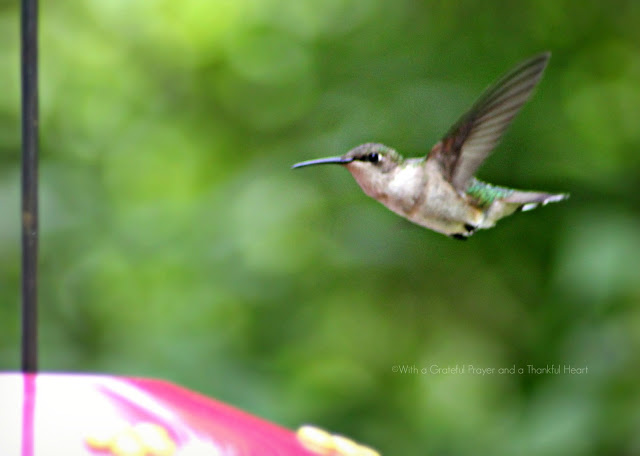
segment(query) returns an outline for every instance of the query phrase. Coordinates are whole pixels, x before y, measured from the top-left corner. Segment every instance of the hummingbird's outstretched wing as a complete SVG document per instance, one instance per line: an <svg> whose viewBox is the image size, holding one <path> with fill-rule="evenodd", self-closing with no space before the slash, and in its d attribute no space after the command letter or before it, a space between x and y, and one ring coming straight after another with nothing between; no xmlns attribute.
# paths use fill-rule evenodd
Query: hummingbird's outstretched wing
<svg viewBox="0 0 640 456"><path fill-rule="evenodd" d="M437 160L441 163L445 177L457 190L466 191L471 179L481 164L494 148L507 128L522 106L527 100L541 77L550 57L550 53L546 52L537 55L523 62L510 71L485 91L468 112L461 117L440 142L435 145L428 156L428 160Z"/></svg>

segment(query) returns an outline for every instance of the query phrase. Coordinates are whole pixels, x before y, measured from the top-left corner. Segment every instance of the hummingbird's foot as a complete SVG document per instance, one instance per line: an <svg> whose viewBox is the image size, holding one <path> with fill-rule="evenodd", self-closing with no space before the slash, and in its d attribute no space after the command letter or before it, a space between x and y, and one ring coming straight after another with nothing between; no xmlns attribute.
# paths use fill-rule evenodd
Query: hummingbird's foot
<svg viewBox="0 0 640 456"><path fill-rule="evenodd" d="M470 224L464 224L464 229L467 231L464 233L457 233L450 235L450 237L459 240L467 240L467 238L474 234L478 227Z"/></svg>

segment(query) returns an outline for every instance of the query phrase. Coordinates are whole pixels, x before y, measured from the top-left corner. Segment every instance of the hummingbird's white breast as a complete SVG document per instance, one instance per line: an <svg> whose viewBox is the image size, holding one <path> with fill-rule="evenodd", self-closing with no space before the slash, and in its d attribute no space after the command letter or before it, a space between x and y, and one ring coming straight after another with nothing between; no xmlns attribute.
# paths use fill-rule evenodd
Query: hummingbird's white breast
<svg viewBox="0 0 640 456"><path fill-rule="evenodd" d="M389 182L386 191L386 205L395 212L406 217L414 210L423 196L427 185L427 181L422 164L408 160L403 166L398 166L391 174Z"/></svg>

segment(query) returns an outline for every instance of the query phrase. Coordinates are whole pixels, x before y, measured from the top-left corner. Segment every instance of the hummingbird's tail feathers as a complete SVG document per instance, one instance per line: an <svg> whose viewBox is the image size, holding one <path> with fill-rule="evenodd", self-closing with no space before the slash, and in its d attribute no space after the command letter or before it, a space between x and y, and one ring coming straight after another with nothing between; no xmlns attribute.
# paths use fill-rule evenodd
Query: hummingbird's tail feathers
<svg viewBox="0 0 640 456"><path fill-rule="evenodd" d="M532 210L540 206L543 206L549 203L559 202L569 198L569 194L553 194L542 192L515 191L503 200L504 202L518 205L517 210L524 211Z"/></svg>
<svg viewBox="0 0 640 456"><path fill-rule="evenodd" d="M568 198L569 194L554 194L542 192L514 190L508 189L511 192L495 199L489 207L485 211L484 216L480 228L486 229L494 226L497 221L516 212L523 211L528 211L547 204L564 200Z"/></svg>

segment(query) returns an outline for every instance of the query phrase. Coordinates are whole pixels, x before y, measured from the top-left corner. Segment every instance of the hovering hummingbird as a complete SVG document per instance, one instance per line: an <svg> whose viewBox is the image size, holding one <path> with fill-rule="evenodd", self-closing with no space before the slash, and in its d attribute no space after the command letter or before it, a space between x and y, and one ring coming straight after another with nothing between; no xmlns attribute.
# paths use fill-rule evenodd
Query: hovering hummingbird
<svg viewBox="0 0 640 456"><path fill-rule="evenodd" d="M433 147L425 157L405 159L392 148L376 143L362 144L343 155L306 161L295 164L292 168L323 164L339 164L345 166L366 194L380 202L395 213L417 224L457 239L465 240L477 230L492 228L499 219L518 211L526 211L551 202L558 202L568 198L569 194L555 194L533 191L524 191L491 185L475 178L474 174L496 145L541 78L551 54L547 52L535 56L519 64L486 90L476 102Z"/></svg>

